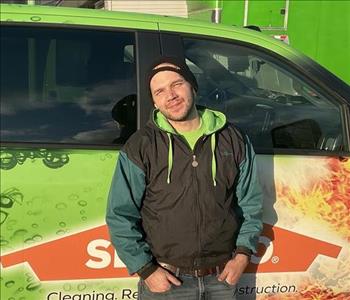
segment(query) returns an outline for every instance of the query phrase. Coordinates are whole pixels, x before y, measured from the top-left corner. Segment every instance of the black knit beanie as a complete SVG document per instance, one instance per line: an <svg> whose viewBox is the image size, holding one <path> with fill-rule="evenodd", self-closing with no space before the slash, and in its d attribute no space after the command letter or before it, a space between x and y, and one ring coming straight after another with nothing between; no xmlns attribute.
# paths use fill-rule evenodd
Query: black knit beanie
<svg viewBox="0 0 350 300"><path fill-rule="evenodd" d="M150 89L150 82L154 75L155 75L159 72L166 71L172 71L177 73L181 75L185 80L189 82L195 91L197 92L198 88L198 84L196 79L194 75L186 64L184 60L178 57L165 56L161 56L151 64L149 69L147 78L148 82L148 86ZM175 66L164 66L157 68L156 67L161 64L165 64L166 63L170 64Z"/></svg>

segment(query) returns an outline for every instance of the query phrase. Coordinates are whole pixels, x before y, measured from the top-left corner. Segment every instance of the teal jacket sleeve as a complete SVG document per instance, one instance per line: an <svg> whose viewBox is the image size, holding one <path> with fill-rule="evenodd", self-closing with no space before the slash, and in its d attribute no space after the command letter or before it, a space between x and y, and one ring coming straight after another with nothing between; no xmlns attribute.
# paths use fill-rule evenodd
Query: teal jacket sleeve
<svg viewBox="0 0 350 300"><path fill-rule="evenodd" d="M106 219L110 234L111 239L113 244L116 249L118 255L127 267L130 274L133 274L152 261L152 256L149 245L145 242L141 221L140 210L145 189L145 172L126 156L128 155L121 151L119 155L117 166L113 177L108 199Z"/></svg>
<svg viewBox="0 0 350 300"><path fill-rule="evenodd" d="M236 193L238 201L238 209L242 218L242 222L236 243L236 253L256 253L259 236L262 230L262 217L263 197L261 188L258 180L257 167L255 155L253 148L248 138L245 139L245 157L239 167L239 176L237 184Z"/></svg>

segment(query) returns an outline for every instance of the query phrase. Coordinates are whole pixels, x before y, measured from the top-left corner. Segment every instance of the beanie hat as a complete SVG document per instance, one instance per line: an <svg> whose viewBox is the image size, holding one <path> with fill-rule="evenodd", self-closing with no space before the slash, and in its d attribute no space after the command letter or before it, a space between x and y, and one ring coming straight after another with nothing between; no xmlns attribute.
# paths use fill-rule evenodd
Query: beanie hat
<svg viewBox="0 0 350 300"><path fill-rule="evenodd" d="M166 71L170 71L175 72L182 76L185 80L189 82L194 90L197 92L198 88L198 84L196 79L194 75L186 64L184 60L178 57L162 56L156 60L152 63L149 69L147 78L148 82L148 87L150 87L150 83L153 77L159 72ZM159 67L157 69L156 67L161 64L171 64L171 65Z"/></svg>

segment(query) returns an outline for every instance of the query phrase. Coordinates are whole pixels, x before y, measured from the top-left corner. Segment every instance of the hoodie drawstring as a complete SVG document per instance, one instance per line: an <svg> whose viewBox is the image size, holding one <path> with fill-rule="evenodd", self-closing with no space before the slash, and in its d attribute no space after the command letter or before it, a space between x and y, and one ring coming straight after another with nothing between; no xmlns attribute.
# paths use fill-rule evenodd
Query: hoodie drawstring
<svg viewBox="0 0 350 300"><path fill-rule="evenodd" d="M212 159L212 175L213 185L216 186L216 171L217 173L216 162L215 152L216 140L215 134L214 132L211 136L211 141Z"/></svg>
<svg viewBox="0 0 350 300"><path fill-rule="evenodd" d="M168 157L168 171L167 180L167 184L170 184L170 175L172 170L173 164L173 151L171 135L170 133L167 133L168 138L169 142Z"/></svg>

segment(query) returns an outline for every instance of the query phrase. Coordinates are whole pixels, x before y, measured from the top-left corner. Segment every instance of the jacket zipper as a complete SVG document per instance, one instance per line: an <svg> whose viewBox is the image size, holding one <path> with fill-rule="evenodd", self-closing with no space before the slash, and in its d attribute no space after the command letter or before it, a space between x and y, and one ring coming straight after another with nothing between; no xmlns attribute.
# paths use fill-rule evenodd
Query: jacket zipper
<svg viewBox="0 0 350 300"><path fill-rule="evenodd" d="M207 135L204 135L204 136L198 139L194 146L194 149L192 150L187 143L181 136L180 140L185 143L187 147L190 151L192 155L192 161L191 163L193 171L193 180L192 180L194 188L194 192L196 201L196 205L198 209L195 211L197 212L196 217L197 224L196 229L198 237L197 246L198 247L197 252L197 256L195 257L200 257L201 247L201 224L202 218L200 209L200 203L198 187L198 181L196 168L198 167L197 155L196 154L198 151L195 150L199 147L199 143L203 143L207 137ZM194 267L198 266L196 260L194 262L195 266Z"/></svg>
<svg viewBox="0 0 350 300"><path fill-rule="evenodd" d="M201 216L200 205L198 187L198 181L196 169L198 166L198 161L195 159L197 158L195 154L192 155L192 159L193 179L194 195L196 202L196 208L195 210L196 214L196 218L197 224L196 229L198 238L197 243L197 248L198 246L196 258L197 257L199 257L201 248L201 233L200 229L201 225ZM197 267L197 262L195 259L194 263L194 267Z"/></svg>
<svg viewBox="0 0 350 300"><path fill-rule="evenodd" d="M192 160L193 174L193 178L195 189L195 194L196 204L198 209L195 211L198 211L197 218L197 233L198 237L197 246L198 248L197 253L197 257L201 256L200 255L201 249L201 226L202 218L200 207L200 203L198 187L198 180L196 168L198 167L197 155L198 151L196 151L199 146L199 144L203 142L206 138L206 136L204 136L197 140L197 141L192 152ZM194 264L196 268L198 265L197 261L195 259Z"/></svg>

